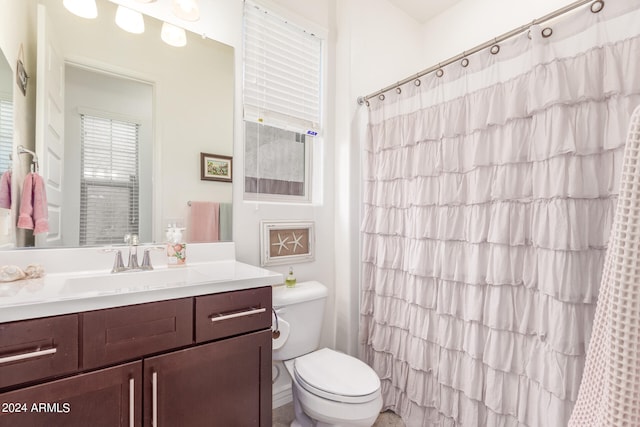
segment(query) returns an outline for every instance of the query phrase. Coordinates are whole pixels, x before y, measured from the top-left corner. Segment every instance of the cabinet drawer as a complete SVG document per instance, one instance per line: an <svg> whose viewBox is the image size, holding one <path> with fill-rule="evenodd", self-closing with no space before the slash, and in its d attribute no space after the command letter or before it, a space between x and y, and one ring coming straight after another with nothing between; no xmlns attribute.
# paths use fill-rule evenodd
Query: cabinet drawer
<svg viewBox="0 0 640 427"><path fill-rule="evenodd" d="M195 332L196 342L200 342L217 339L271 327L272 288L269 286L260 288L243 290L196 297Z"/></svg>
<svg viewBox="0 0 640 427"><path fill-rule="evenodd" d="M0 324L0 388L77 371L78 367L78 320L77 315L62 316Z"/></svg>
<svg viewBox="0 0 640 427"><path fill-rule="evenodd" d="M82 324L82 365L83 369L93 368L187 345L193 343L193 302L191 298L165 301L94 311L81 314Z"/></svg>

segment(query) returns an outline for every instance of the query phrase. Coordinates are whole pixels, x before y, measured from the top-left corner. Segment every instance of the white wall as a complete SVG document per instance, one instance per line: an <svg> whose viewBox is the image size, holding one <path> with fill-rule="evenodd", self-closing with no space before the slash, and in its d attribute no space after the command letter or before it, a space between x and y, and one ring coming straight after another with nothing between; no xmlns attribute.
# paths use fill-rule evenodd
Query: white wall
<svg viewBox="0 0 640 427"><path fill-rule="evenodd" d="M423 25L422 32L422 70L427 68L508 32L574 2L574 0L539 0L535 1L525 0L462 0Z"/></svg>

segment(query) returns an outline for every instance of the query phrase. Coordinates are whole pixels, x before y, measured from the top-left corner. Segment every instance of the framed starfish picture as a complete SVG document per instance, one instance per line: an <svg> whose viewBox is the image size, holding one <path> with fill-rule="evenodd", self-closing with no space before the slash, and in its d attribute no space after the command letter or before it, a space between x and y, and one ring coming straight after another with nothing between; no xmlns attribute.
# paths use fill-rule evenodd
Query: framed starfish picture
<svg viewBox="0 0 640 427"><path fill-rule="evenodd" d="M314 245L315 241L313 221L261 221L261 265L266 266L305 262L314 260Z"/></svg>

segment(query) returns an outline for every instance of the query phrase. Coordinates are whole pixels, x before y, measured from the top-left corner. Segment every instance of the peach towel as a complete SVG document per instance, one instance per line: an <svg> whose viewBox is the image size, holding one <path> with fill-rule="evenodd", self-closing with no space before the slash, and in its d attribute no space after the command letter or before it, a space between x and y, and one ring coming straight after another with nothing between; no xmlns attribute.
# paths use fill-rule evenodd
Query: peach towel
<svg viewBox="0 0 640 427"><path fill-rule="evenodd" d="M219 241L219 203L213 202L191 202L189 217L189 242L194 243L211 242L215 242Z"/></svg>
<svg viewBox="0 0 640 427"><path fill-rule="evenodd" d="M5 171L0 178L0 208L11 209L11 171Z"/></svg>
<svg viewBox="0 0 640 427"><path fill-rule="evenodd" d="M20 208L18 220L18 227L25 229L33 229L34 234L45 233L49 231L48 214L48 208L44 181L41 176L36 173L29 173L25 178L23 186L22 197L20 204Z"/></svg>

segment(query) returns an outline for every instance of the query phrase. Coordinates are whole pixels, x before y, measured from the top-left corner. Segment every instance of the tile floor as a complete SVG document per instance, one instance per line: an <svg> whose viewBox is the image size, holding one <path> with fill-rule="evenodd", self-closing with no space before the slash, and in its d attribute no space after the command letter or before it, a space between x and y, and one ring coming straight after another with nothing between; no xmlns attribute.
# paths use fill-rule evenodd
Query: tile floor
<svg viewBox="0 0 640 427"><path fill-rule="evenodd" d="M294 404L290 403L273 410L273 427L289 427L294 418L293 405ZM405 425L399 416L389 411L381 413L373 427L405 427Z"/></svg>

